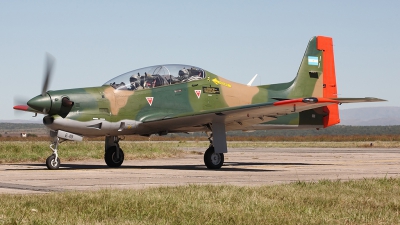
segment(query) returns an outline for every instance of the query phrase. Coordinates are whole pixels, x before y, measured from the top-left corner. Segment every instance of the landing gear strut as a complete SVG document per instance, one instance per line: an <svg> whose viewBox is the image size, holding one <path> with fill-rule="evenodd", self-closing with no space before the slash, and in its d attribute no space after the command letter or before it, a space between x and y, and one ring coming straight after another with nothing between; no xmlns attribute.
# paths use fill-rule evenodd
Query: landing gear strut
<svg viewBox="0 0 400 225"><path fill-rule="evenodd" d="M49 156L46 160L46 164L47 168L51 170L58 169L60 165L60 160L58 156L58 146L61 142L59 138L58 137L54 137L52 144L51 143L50 147L53 152L53 154Z"/></svg>
<svg viewBox="0 0 400 225"><path fill-rule="evenodd" d="M46 159L46 164L47 168L52 170L57 169L59 168L60 164L60 160L58 156L58 148L59 144L63 142L68 140L75 141L82 141L83 137L77 134L72 133L60 130L50 130L50 135L53 139L51 145L50 143L50 147L53 152L53 154Z"/></svg>
<svg viewBox="0 0 400 225"><path fill-rule="evenodd" d="M220 169L222 166L224 162L224 154L222 153L216 153L213 144L213 137L211 133L209 136L210 145L209 147L204 154L204 162L205 164L208 169Z"/></svg>
<svg viewBox="0 0 400 225"><path fill-rule="evenodd" d="M106 163L109 167L114 167L112 168L120 167L124 160L124 155L123 151L120 147L119 144L120 138L116 136L107 136L105 140L105 152L104 159Z"/></svg>

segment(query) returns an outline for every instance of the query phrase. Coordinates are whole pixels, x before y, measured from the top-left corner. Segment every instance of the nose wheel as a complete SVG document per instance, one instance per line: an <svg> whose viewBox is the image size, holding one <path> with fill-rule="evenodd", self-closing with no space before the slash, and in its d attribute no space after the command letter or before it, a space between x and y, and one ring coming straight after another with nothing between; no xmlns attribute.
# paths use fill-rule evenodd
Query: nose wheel
<svg viewBox="0 0 400 225"><path fill-rule="evenodd" d="M58 137L54 137L53 143L50 146L50 147L53 152L53 154L49 156L46 160L46 164L47 168L51 170L58 169L60 165L60 160L58 156L58 146L60 142L60 140Z"/></svg>
<svg viewBox="0 0 400 225"><path fill-rule="evenodd" d="M60 165L60 159L54 154L53 154L46 159L46 164L47 168L51 170L58 169Z"/></svg>

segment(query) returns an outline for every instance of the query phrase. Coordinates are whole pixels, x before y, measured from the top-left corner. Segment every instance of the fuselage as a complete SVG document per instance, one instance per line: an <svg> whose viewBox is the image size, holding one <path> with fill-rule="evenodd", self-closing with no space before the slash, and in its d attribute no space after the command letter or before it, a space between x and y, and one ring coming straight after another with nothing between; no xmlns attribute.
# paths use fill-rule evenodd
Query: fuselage
<svg viewBox="0 0 400 225"><path fill-rule="evenodd" d="M189 116L194 114L205 113L225 108L264 102L268 100L266 88L252 87L230 81L202 69L196 69L201 71L201 76L191 80L165 82L158 86L156 85L149 87L145 84L139 88L130 88L127 78L138 72L136 71L124 74L112 80L101 86L53 91L48 91L46 97L50 103L52 115L45 116L43 120L45 125L53 130L62 130L86 136L123 135L130 135L134 134L145 135L162 132L169 129L161 125L157 127L148 127L141 123L150 121ZM71 108L65 108L57 102L66 97L75 103ZM201 127L192 129L196 131L207 130ZM170 67L168 73L174 70ZM175 77L179 77L178 71ZM179 66L183 68L188 66ZM166 77L175 75L163 76Z"/></svg>
<svg viewBox="0 0 400 225"><path fill-rule="evenodd" d="M272 103L279 100L305 96L312 96L317 88L313 88L318 85L317 79L309 79L302 83L302 87L294 85L294 81L286 83L258 86L249 86L230 81L200 68L186 65L159 65L136 70L123 74L112 79L101 86L53 91L47 91L45 96L38 96L32 99L28 103L33 109L49 114L43 118L44 124L52 130L62 130L85 136L149 135L158 133L207 131L210 120L194 121L190 116L211 113L217 113L226 109L230 109L268 102ZM257 122L251 121L247 125L239 121L234 125L227 125L226 130L240 129L244 130L253 129L245 127L259 123L276 123L277 116L272 116ZM301 121L307 123L300 119L301 115L297 113L288 117L280 117L279 124L299 126ZM168 123L170 118L184 118L182 124ZM158 121L157 125L151 125L151 121ZM305 89L305 84L311 88ZM315 121L311 124L320 123Z"/></svg>

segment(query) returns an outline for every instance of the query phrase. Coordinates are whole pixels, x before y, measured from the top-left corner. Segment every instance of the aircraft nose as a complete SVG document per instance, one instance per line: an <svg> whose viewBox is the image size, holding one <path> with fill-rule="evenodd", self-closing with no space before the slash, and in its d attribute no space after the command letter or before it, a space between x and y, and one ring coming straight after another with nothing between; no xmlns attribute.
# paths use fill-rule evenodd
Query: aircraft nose
<svg viewBox="0 0 400 225"><path fill-rule="evenodd" d="M45 113L49 112L51 108L52 103L51 100L50 96L46 95L45 96L39 95L31 99L26 104L32 108Z"/></svg>

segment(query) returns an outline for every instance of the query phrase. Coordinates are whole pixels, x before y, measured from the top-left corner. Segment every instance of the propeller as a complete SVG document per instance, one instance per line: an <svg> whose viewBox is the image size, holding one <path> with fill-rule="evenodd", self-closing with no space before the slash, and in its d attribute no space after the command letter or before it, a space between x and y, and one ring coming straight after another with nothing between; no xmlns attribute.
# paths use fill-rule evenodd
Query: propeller
<svg viewBox="0 0 400 225"><path fill-rule="evenodd" d="M14 96L13 101L13 105L16 106L26 106L27 102L30 99L24 96L16 95L18 96ZM20 110L13 110L14 114L14 116L19 117L25 114L25 112Z"/></svg>
<svg viewBox="0 0 400 225"><path fill-rule="evenodd" d="M52 75L55 59L50 53L46 53L45 66L43 82L42 90L41 94L31 99L22 105L17 105L13 108L17 110L26 111L39 112L45 114L50 117L57 114L64 118L68 115L74 105L74 102L70 100L68 96L59 96L56 91L49 93L48 90L49 85Z"/></svg>
<svg viewBox="0 0 400 225"><path fill-rule="evenodd" d="M29 106L45 114L49 113L49 112L51 108L51 100L47 94L48 89L51 78L54 65L55 59L51 54L47 53L46 52L45 59L45 66L43 80L42 91L40 95L29 100L27 103Z"/></svg>
<svg viewBox="0 0 400 225"><path fill-rule="evenodd" d="M43 97L46 96L50 80L51 80L53 68L54 67L55 59L51 54L47 53L46 54L46 61L44 79L42 90L42 95ZM62 106L67 108L71 108L74 104L75 103L66 97L63 97L62 100Z"/></svg>
<svg viewBox="0 0 400 225"><path fill-rule="evenodd" d="M42 88L42 96L46 96L46 94L51 77L54 64L55 60L55 59L51 54L47 53L46 54L46 63L45 67L44 80Z"/></svg>

